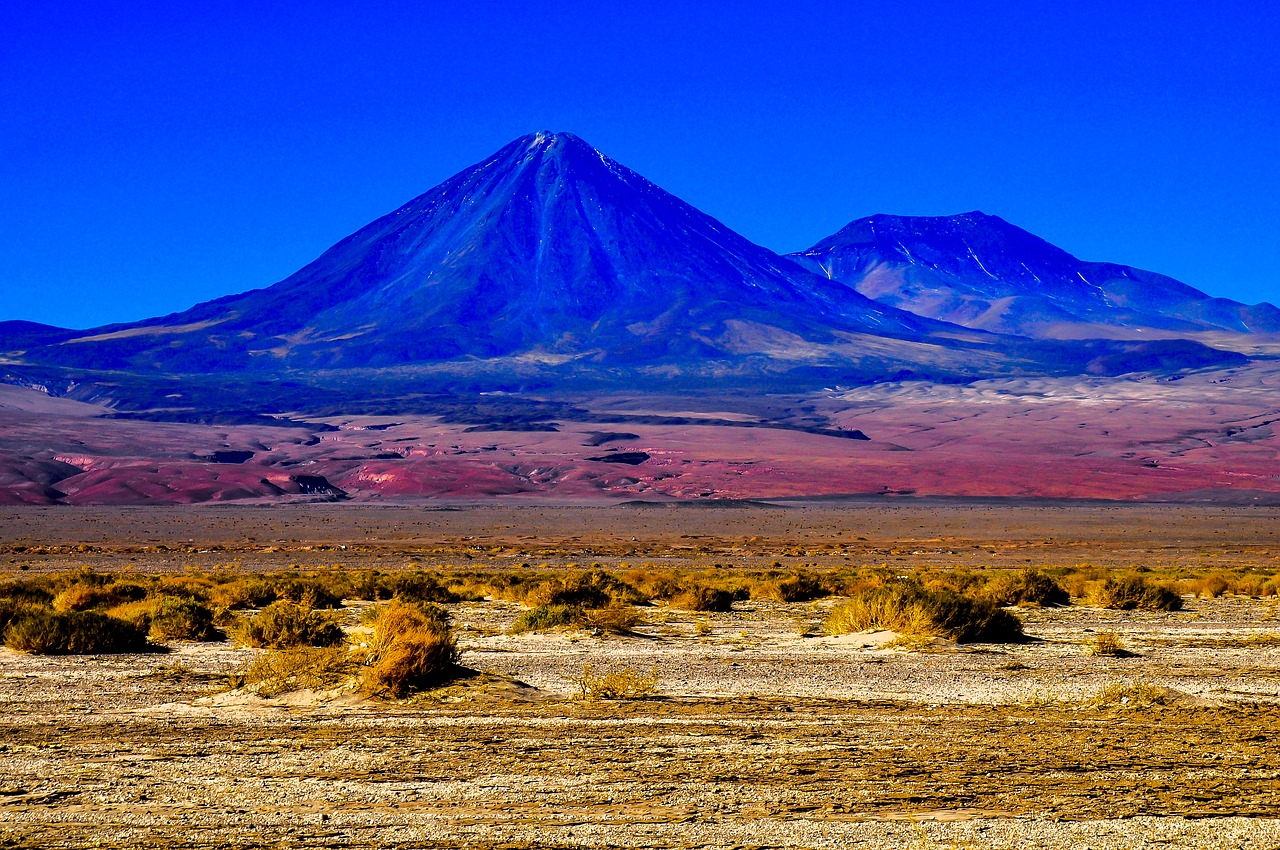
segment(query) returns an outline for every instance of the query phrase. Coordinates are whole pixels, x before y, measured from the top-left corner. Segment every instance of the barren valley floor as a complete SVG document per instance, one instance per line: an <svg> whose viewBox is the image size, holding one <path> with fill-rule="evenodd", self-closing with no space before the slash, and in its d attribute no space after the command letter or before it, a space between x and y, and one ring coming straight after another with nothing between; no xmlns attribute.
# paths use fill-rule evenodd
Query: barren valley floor
<svg viewBox="0 0 1280 850"><path fill-rule="evenodd" d="M739 601L730 612L693 613L668 605L645 606L631 635L595 635L586 631L508 634L522 606L498 599L452 602L450 613L471 678L403 702L364 698L348 689L262 697L224 686L259 651L221 643L172 643L165 654L39 657L0 648L0 845L42 847L993 847L1280 847L1280 617L1276 599L1230 595L1186 599L1182 612L1123 612L1082 605L1021 611L1030 642L893 648L874 634L823 635L819 625L835 601ZM127 572L315 570L324 567L550 571L596 563L605 569L812 569L888 564L899 570L1096 566L1176 577L1225 569L1280 573L1280 509L901 502L720 508L311 506L277 508L27 509L0 512L2 580L78 568ZM656 673L659 691L644 699L592 701L574 698L583 671L624 668ZM1119 657L1092 657L1082 647L1099 632L1115 632L1131 652ZM367 603L352 602L338 612L352 630Z"/></svg>

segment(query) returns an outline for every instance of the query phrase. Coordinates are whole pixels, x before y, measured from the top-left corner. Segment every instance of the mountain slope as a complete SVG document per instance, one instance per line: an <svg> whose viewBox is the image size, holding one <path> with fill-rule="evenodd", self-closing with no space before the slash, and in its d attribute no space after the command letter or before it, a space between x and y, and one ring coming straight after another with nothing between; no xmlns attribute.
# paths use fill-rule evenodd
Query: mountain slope
<svg viewBox="0 0 1280 850"><path fill-rule="evenodd" d="M314 262L274 286L201 304L185 312L139 323L106 327L27 352L37 362L124 369L160 369L182 372L388 366L514 357L555 363L574 358L624 365L757 356L765 350L785 350L793 360L814 361L866 334L884 340L921 340L934 334L978 340L979 336L864 299L752 243L607 157L573 135L539 133L526 136L333 246Z"/></svg>
<svg viewBox="0 0 1280 850"><path fill-rule="evenodd" d="M1208 295L1167 276L1111 263L1085 262L998 217L972 212L948 217L874 216L857 220L807 250L790 256L805 266L882 303L941 320L996 332L1045 337L1125 336L1139 330L1158 330L1175 334L1222 330L1241 333L1280 331L1280 310L1269 304L1248 305Z"/></svg>

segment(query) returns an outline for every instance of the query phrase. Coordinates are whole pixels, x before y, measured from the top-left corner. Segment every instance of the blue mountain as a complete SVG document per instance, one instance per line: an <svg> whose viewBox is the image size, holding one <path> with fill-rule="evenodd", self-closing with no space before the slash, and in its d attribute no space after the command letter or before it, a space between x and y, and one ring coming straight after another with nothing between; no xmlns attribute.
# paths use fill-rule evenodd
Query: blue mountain
<svg viewBox="0 0 1280 850"><path fill-rule="evenodd" d="M930 274L965 280L969 262L1009 275L1015 258L999 258L1000 243L937 241L932 230L909 241L884 239L880 226L842 231L830 247L789 259L757 246L572 135L540 132L523 137L339 242L298 272L274 285L209 301L172 315L78 332L26 323L0 323L0 355L27 380L75 385L84 396L165 408L207 386L205 406L222 404L227 381L244 375L281 410L314 402L318 390L348 400L379 396L394 405L433 382L478 389L513 386L564 387L568 381L677 387L690 379L778 377L819 385L906 375L951 380L1006 374L1116 373L1136 369L1176 369L1241 359L1194 343L1064 345L1000 336L915 314L862 295L847 283L872 264L887 265L877 245L896 245L913 276L915 258L927 258ZM1041 242L1041 258L1025 273L1074 261Z"/></svg>
<svg viewBox="0 0 1280 850"><path fill-rule="evenodd" d="M979 339L978 335L879 304L748 241L570 134L537 133L515 140L493 155L345 238L298 272L273 286L215 300L166 317L95 329L68 339L42 329L23 338L36 344L27 356L44 363L126 369L144 368L183 372L364 367L503 359L557 363L578 360L608 364L672 364L756 357L779 350L792 362L820 362L872 335L881 350L946 334L947 340Z"/></svg>
<svg viewBox="0 0 1280 850"><path fill-rule="evenodd" d="M877 215L857 220L807 250L789 256L809 268L882 303L937 319L996 332L1041 337L1073 338L1134 336L1138 332L1158 331L1167 336L1213 331L1244 333L1280 331L1280 310L1269 304L1248 305L1212 296L1164 275L1112 263L1082 261L1042 239L995 216L974 212L951 216L929 217Z"/></svg>

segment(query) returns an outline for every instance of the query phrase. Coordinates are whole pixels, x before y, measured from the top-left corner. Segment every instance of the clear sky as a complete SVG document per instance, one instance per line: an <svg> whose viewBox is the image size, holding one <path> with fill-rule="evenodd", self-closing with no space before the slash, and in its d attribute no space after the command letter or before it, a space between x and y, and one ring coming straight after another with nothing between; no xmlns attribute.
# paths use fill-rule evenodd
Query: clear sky
<svg viewBox="0 0 1280 850"><path fill-rule="evenodd" d="M80 2L5 0L0 5L0 319L21 318L78 328L157 315L282 279L347 234L523 134L540 129L570 131L758 243L781 252L802 249L857 217L875 213L946 214L978 209L1004 217L1085 259L1114 261L1160 271L1219 296L1280 302L1280 12L1275 2L831 2L739 3L409 2Z"/></svg>

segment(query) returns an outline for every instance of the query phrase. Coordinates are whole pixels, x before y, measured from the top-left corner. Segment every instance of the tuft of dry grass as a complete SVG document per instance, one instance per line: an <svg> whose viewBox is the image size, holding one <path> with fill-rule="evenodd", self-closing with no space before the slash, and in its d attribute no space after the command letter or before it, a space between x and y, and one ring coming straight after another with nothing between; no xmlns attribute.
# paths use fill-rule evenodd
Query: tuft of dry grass
<svg viewBox="0 0 1280 850"><path fill-rule="evenodd" d="M656 672L642 673L631 667L623 667L598 673L589 665L584 667L581 675L572 679L579 692L579 698L588 701L634 699L642 699L657 695L659 678Z"/></svg>
<svg viewBox="0 0 1280 850"><path fill-rule="evenodd" d="M1160 706L1168 706L1177 702L1178 694L1171 689L1145 682L1107 684L1088 704L1093 707L1100 708L1145 709Z"/></svg>
<svg viewBox="0 0 1280 850"><path fill-rule="evenodd" d="M263 653L231 680L234 687L252 686L260 696L270 697L305 689L319 690L336 687L351 677L359 667L345 647L320 647L300 646Z"/></svg>
<svg viewBox="0 0 1280 850"><path fill-rule="evenodd" d="M458 647L449 627L447 613L433 606L394 601L384 607L375 622L373 635L365 661L361 688L367 693L402 698L412 693L434 687L456 678L460 672Z"/></svg>
<svg viewBox="0 0 1280 850"><path fill-rule="evenodd" d="M1096 633L1085 645L1085 653L1091 656L1102 657L1128 657L1133 654L1126 649L1123 641L1117 633L1109 631Z"/></svg>

